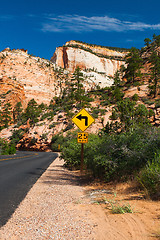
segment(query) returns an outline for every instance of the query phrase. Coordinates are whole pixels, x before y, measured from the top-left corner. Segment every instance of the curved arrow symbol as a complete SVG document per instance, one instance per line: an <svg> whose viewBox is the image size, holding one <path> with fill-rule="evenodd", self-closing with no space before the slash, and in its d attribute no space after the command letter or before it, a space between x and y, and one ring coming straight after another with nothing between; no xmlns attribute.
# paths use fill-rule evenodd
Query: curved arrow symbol
<svg viewBox="0 0 160 240"><path fill-rule="evenodd" d="M82 114L81 114L75 118L79 119L81 121L83 119L85 119L85 126L88 126L88 117L86 116L82 116Z"/></svg>

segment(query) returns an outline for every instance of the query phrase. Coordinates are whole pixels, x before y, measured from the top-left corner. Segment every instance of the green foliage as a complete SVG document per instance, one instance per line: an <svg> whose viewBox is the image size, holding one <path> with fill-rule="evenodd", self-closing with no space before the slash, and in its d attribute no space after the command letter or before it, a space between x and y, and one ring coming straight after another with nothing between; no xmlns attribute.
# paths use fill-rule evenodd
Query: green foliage
<svg viewBox="0 0 160 240"><path fill-rule="evenodd" d="M145 191L146 195L153 199L158 198L160 198L160 152L159 154L155 154L155 159L151 161L149 161L143 170L139 173L138 178L137 176L138 181L141 185Z"/></svg>
<svg viewBox="0 0 160 240"><path fill-rule="evenodd" d="M82 41L76 40L74 40L75 42L80 43L91 46L96 47L107 48L113 50L122 52L121 51L123 52L124 51L128 51L130 50L126 48L112 47L108 46L104 46L100 45L87 43Z"/></svg>
<svg viewBox="0 0 160 240"><path fill-rule="evenodd" d="M17 129L19 130L13 130L12 136L10 137L11 143L15 145L19 143L18 142L22 139L24 132L22 129Z"/></svg>
<svg viewBox="0 0 160 240"><path fill-rule="evenodd" d="M148 47L151 42L151 39L147 38L145 38L144 41L146 46Z"/></svg>
<svg viewBox="0 0 160 240"><path fill-rule="evenodd" d="M53 118L55 114L55 112L53 111L47 111L49 112L42 113L40 117L40 121L42 121L47 118L48 119L53 119Z"/></svg>
<svg viewBox="0 0 160 240"><path fill-rule="evenodd" d="M124 204L122 205L114 203L116 204L112 203L109 203L111 204L111 212L114 214L120 214L129 213L133 213L133 211L130 205L131 204Z"/></svg>
<svg viewBox="0 0 160 240"><path fill-rule="evenodd" d="M136 102L134 101L132 101L128 98L127 98L122 101L120 101L116 104L118 105L114 107L112 111L112 115L109 117L113 120L115 120L119 118L121 125L120 123L120 127L121 131L128 131L128 130L132 131L135 127L135 126L140 125L149 124L149 120L148 119L150 116L150 114L147 108L142 104L140 104L136 106Z"/></svg>
<svg viewBox="0 0 160 240"><path fill-rule="evenodd" d="M141 77L141 73L140 70L142 66L142 58L140 56L139 50L133 47L130 49L130 53L125 57L126 59L127 68L126 68L124 77L128 79L126 80L131 83L133 83L137 77Z"/></svg>
<svg viewBox="0 0 160 240"><path fill-rule="evenodd" d="M97 177L109 181L117 179L125 179L135 174L141 170L147 163L153 159L156 152L158 152L160 144L160 129L153 128L148 126L135 129L131 132L122 133L118 134L110 134L112 135L104 134L100 135L100 136L92 134L89 135L89 142L84 147L84 161L87 169L91 171L94 177ZM62 156L65 161L66 166L73 168L73 167L78 168L80 163L80 144L78 144L75 135L75 139L66 138L65 144L62 149Z"/></svg>
<svg viewBox="0 0 160 240"><path fill-rule="evenodd" d="M34 145L37 141L38 140L34 137L33 137L30 142L30 145Z"/></svg>
<svg viewBox="0 0 160 240"><path fill-rule="evenodd" d="M30 100L28 104L26 109L25 110L24 115L23 115L25 120L30 119L30 124L33 125L37 122L38 122L38 116L39 118L41 111L42 113L42 109L40 108L39 107L34 99L33 99L31 100Z"/></svg>
<svg viewBox="0 0 160 240"><path fill-rule="evenodd" d="M73 123L69 122L65 129L63 131L65 132L72 129L73 127Z"/></svg>
<svg viewBox="0 0 160 240"><path fill-rule="evenodd" d="M0 139L0 154L2 155L6 155L15 154L16 153L16 149L14 144L13 143L9 143L5 140L4 139Z"/></svg>
<svg viewBox="0 0 160 240"><path fill-rule="evenodd" d="M9 103L5 103L7 104L3 105L1 110L0 111L0 130L4 129L2 128L7 128L11 122L11 104Z"/></svg>
<svg viewBox="0 0 160 240"><path fill-rule="evenodd" d="M153 49L149 61L151 64L150 71L151 69L151 74L149 82L150 82L149 88L150 90L150 94L154 96L154 98L156 97L160 88L160 57L158 53L155 49Z"/></svg>
<svg viewBox="0 0 160 240"><path fill-rule="evenodd" d="M55 134L52 138L51 143L51 147L52 151L57 152L60 150L58 147L60 144L60 149L61 147L64 143L65 139L63 136L64 135L58 134L56 136Z"/></svg>
<svg viewBox="0 0 160 240"><path fill-rule="evenodd" d="M157 99L156 102L155 106L156 110L158 108L160 108L160 99Z"/></svg>
<svg viewBox="0 0 160 240"><path fill-rule="evenodd" d="M62 148L62 154L61 156L64 160L65 158L65 166L66 166L70 169L78 169L80 165L80 161L81 157L80 156L81 152L81 148L80 144L77 143L77 139L72 139L74 140L71 140L64 145L66 146Z"/></svg>
<svg viewBox="0 0 160 240"><path fill-rule="evenodd" d="M13 117L14 123L21 121L21 117L23 109L22 106L21 102L18 102L14 108L13 111Z"/></svg>
<svg viewBox="0 0 160 240"><path fill-rule="evenodd" d="M132 97L133 102L134 101L138 101L139 97L138 94L134 94Z"/></svg>
<svg viewBox="0 0 160 240"><path fill-rule="evenodd" d="M71 80L72 91L71 93L77 102L79 102L83 107L83 103L85 102L85 97L84 95L85 91L83 86L83 82L84 80L83 75L79 67L77 67L74 72Z"/></svg>
<svg viewBox="0 0 160 240"><path fill-rule="evenodd" d="M49 135L47 133L43 133L41 136L41 139L47 141L48 139L47 135Z"/></svg>

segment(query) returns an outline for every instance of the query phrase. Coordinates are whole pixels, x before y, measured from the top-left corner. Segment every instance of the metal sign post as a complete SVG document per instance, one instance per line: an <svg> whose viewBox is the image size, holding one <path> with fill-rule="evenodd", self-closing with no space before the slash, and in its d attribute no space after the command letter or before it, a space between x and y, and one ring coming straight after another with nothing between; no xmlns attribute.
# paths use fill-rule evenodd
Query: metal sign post
<svg viewBox="0 0 160 240"><path fill-rule="evenodd" d="M81 160L80 171L82 175L83 172L84 158L84 143L81 143Z"/></svg>
<svg viewBox="0 0 160 240"><path fill-rule="evenodd" d="M84 109L81 110L81 111L72 118L73 123L77 125L77 126L82 132L78 133L77 140L78 143L81 143L81 159L80 170L81 174L83 173L84 161L84 143L88 143L88 133L83 132L85 131L94 121L95 123L95 119Z"/></svg>

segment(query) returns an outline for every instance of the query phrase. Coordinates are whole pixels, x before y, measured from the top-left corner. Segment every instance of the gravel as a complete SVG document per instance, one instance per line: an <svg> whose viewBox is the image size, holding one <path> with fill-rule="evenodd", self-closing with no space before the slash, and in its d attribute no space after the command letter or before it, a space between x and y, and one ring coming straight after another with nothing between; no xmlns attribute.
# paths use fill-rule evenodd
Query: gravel
<svg viewBox="0 0 160 240"><path fill-rule="evenodd" d="M92 218L91 212L82 204L84 195L84 187L80 186L76 175L63 167L64 162L58 157L49 167L32 188L16 210L5 226L0 229L0 240L46 240L50 239L59 240L76 240L85 239L92 240L96 239L95 234L95 228L96 224Z"/></svg>

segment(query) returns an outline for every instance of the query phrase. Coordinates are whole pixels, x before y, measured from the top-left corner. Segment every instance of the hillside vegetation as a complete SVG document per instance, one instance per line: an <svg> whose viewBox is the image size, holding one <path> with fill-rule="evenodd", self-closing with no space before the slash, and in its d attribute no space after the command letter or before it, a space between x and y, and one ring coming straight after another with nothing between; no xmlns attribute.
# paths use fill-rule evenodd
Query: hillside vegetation
<svg viewBox="0 0 160 240"><path fill-rule="evenodd" d="M8 102L2 105L0 109L0 129L1 131L13 125L10 131L9 141L10 146L16 146L20 149L33 149L45 150L44 145L54 151L58 151L60 146L62 151L61 155L65 161L65 165L71 169L80 169L80 144L77 143L76 136L77 132L71 120L74 115L82 108L86 108L96 120L97 128L96 134L89 134L89 143L85 145L85 152L84 159L86 172L92 175L94 178L98 178L104 181L124 181L128 179L136 179L139 185L144 189L146 194L154 199L159 198L160 187L160 108L160 36L154 35L152 40L145 39L145 47L140 50L132 47L129 52L125 57L126 65L121 67L120 71L116 72L113 86L100 89L98 86L86 92L84 87L85 79L79 67L77 67L73 74L65 74L65 80L63 77L63 82L65 82L65 87L61 85L61 81L58 82L59 86L59 95L54 97L51 101L49 105L43 104L39 104L33 99L29 101L27 107L23 108L20 101L13 108ZM57 78L61 79L63 75L63 68L57 71ZM131 89L137 89L135 94L127 95ZM145 85L147 91L144 96L141 92ZM45 131L38 133L39 129L45 126ZM108 122L104 121L107 114Z"/></svg>

